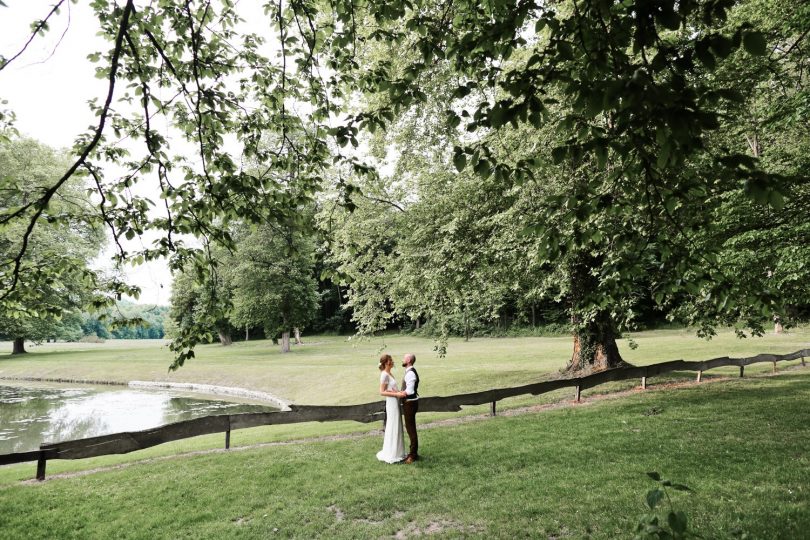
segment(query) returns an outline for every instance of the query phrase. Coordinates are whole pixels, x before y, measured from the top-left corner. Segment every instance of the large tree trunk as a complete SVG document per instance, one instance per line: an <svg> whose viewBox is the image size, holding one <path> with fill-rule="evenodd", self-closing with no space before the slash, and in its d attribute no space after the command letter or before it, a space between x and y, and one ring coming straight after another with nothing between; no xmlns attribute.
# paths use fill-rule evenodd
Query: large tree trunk
<svg viewBox="0 0 810 540"><path fill-rule="evenodd" d="M24 338L15 338L13 341L13 349L12 354L14 355L19 354L23 354L27 353L24 346Z"/></svg>
<svg viewBox="0 0 810 540"><path fill-rule="evenodd" d="M294 327L294 331L295 345L300 345L304 343L301 339L301 335L300 330L298 327Z"/></svg>
<svg viewBox="0 0 810 540"><path fill-rule="evenodd" d="M627 365L620 355L616 341L616 332L610 316L607 312L601 312L595 320L585 325L580 325L574 334L574 349L568 370L578 375L582 375L614 368L622 367Z"/></svg>
<svg viewBox="0 0 810 540"><path fill-rule="evenodd" d="M220 341L223 346L228 346L232 344L232 339L230 333L225 330L218 330L218 336Z"/></svg>
<svg viewBox="0 0 810 540"><path fill-rule="evenodd" d="M281 344L281 352L286 353L290 352L290 334L289 330L282 333Z"/></svg>
<svg viewBox="0 0 810 540"><path fill-rule="evenodd" d="M622 367L627 365L621 357L616 342L618 333L613 320L608 310L601 310L587 322L582 322L578 314L580 309L593 305L593 295L597 293L599 283L590 271L599 265L599 261L589 254L581 253L578 257L572 258L569 268L569 275L571 290L572 322L574 327L574 350L567 370L578 376L614 368Z"/></svg>

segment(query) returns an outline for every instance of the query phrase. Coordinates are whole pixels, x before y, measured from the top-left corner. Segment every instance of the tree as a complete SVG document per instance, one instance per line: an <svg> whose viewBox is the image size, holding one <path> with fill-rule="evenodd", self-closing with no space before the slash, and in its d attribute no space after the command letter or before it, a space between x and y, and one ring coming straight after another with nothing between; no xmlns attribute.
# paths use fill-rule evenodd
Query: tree
<svg viewBox="0 0 810 540"><path fill-rule="evenodd" d="M732 147L716 144L714 134L731 130L723 113L746 99L712 75L718 63L743 45L734 57L749 61L765 52L764 36L753 28L754 21L744 18L724 23L726 6L706 2L703 19L693 18L695 6L658 3L643 6L584 3L563 5L558 12L540 15L534 36L512 34L512 41L499 43L493 35L507 39L514 25L486 26L498 19L497 8L444 13L479 22L485 30L458 35L433 29L430 15L413 24L428 27L418 35L403 34L404 54L392 53L367 70L374 74L385 61L391 67L420 49L425 57L409 62L413 72L401 83L409 88L429 86L437 64L429 60L433 52L441 59L450 49L456 70L470 79L442 98L451 126L465 122L467 131L482 133L470 143L457 145L451 160L461 172L471 164L482 185L463 198L485 212L480 218L495 219L475 198L493 178L503 196L516 196L514 204L527 210L524 232L537 238L538 265L551 278L547 293L567 303L576 336L570 368L577 371L622 366L615 340L621 330L632 327L639 294L646 287L655 303L681 318L701 325L705 335L717 324L733 322L758 332L764 314L779 302L773 288L755 286L720 260L725 249L719 229L705 218L729 213L726 203L732 195L742 208L753 202L761 214L782 207L791 172L772 168ZM429 95L418 98L418 105L395 103L403 116L437 99ZM447 231L420 245L427 254L447 242ZM440 271L435 278L421 281L426 288L449 277ZM501 23L509 16L521 17L519 10L503 7ZM796 31L789 43L798 43L805 37ZM509 141L511 131L525 137ZM535 135L520 128L533 124ZM773 185L774 179L783 180L779 190ZM746 77L738 71L732 79ZM441 269L453 269L449 261Z"/></svg>
<svg viewBox="0 0 810 540"><path fill-rule="evenodd" d="M0 258L19 264L20 271L30 277L6 298L0 318L0 335L13 340L13 354L25 353L24 342L58 338L72 340L81 337L81 310L86 306L104 301L97 295L101 280L88 267L88 262L97 255L103 241L102 231L88 218L89 206L84 191L83 179L78 177L66 183L56 192L48 210L48 222L39 225L29 237L26 258L15 261L24 234L25 224L21 222L10 223L0 229ZM0 143L0 169L2 176L2 187L0 191L0 207L7 210L17 207L34 198L62 173L67 163L67 156L30 139L14 138Z"/></svg>
<svg viewBox="0 0 810 540"><path fill-rule="evenodd" d="M85 314L82 328L85 335L94 335L101 338L107 339L111 337L118 339L159 339L164 337L164 323L169 309L165 306L136 304L125 300L116 302L116 306L108 308L97 314Z"/></svg>
<svg viewBox="0 0 810 540"><path fill-rule="evenodd" d="M761 321L773 319L778 330L785 321L790 322L810 300L803 283L808 277L810 226L803 212L810 200L806 174L810 152L810 131L807 120L810 115L809 75L810 55L804 40L810 20L810 6L796 7L777 0L758 0L748 2L733 13L729 23L750 22L762 29L774 45L770 56L752 59L736 54L713 74L720 84L728 85L733 79L735 88L744 98L730 108L725 125L713 139L714 145L734 148L758 160L766 170L782 174L784 201L777 200L779 209L763 207L750 200L740 191L728 195L713 220L717 223L717 234L710 240L723 246L719 261L748 288L766 291L779 300L770 313L751 313L757 318L758 330L762 331ZM728 319L727 314L740 311L739 303L733 298L722 314L718 312L713 315L725 323Z"/></svg>
<svg viewBox="0 0 810 540"><path fill-rule="evenodd" d="M734 289L734 280L715 263L719 246L694 239L704 216L732 188L777 207L782 199L778 173L760 167L760 161L728 148L707 149L707 137L720 127L720 113L739 96L716 85L709 74L739 48L760 56L767 52L767 41L752 21L726 26L732 0L565 1L561 3L449 1L445 2L267 2L263 35L242 31L236 5L231 1L158 2L141 7L128 0L121 5L93 2L100 30L112 44L108 55L92 55L109 86L104 101L93 106L100 122L76 144L74 164L35 199L1 214L0 223L39 223L57 190L81 168L93 176L101 200L102 219L115 237L133 236L149 229L162 235L153 245L133 255L120 248L118 260L172 256L176 270L190 261L206 264L179 236L188 233L232 249L235 242L226 224L233 219L277 224L301 206L337 167L365 175L372 169L356 155L363 133L386 129L398 114L427 100L426 83L437 63L452 69L454 90L445 112L449 124L467 132L451 158L460 170L468 166L483 180L493 177L507 188L537 179L546 166L544 153L512 159L497 152L493 142L504 128L528 125L557 131L560 141L550 150L552 165L564 170L565 178L527 224L546 250L547 260L565 259L575 336L574 369L616 366L615 336L630 318L622 308L627 294L648 268L665 267L653 284L662 301L715 288L712 305L722 312L722 291ZM132 184L153 180L162 194L164 218L152 219L149 198L132 194ZM195 148L195 158L176 154L153 126L166 124ZM364 48L378 42L414 53L406 58L381 57L362 63ZM103 136L109 128L144 144L140 155L128 153ZM175 340L179 366L201 333L187 326L183 339ZM6 297L31 278L14 265L7 265ZM101 165L107 160L127 168L121 178L105 178ZM241 145L242 160L234 160L223 141L234 139ZM63 0L34 28L34 37L44 32ZM362 95L375 97L370 107L347 113ZM755 294L748 302L772 310L772 298ZM239 162L266 163L264 172L247 171ZM276 42L278 56L265 56L264 40ZM474 104L465 100L476 89L490 94ZM289 177L299 189L276 189L280 179ZM27 228L18 258L24 257L33 226ZM268 148L261 143L269 133L278 144ZM350 185L338 179L338 189L346 194Z"/></svg>
<svg viewBox="0 0 810 540"><path fill-rule="evenodd" d="M309 238L293 226L282 227L258 226L237 243L238 264L234 272L235 278L234 305L231 320L238 326L263 326L266 336L281 336L281 352L290 352L290 330L303 328L313 320L318 308L317 283L313 275L314 261L314 247Z"/></svg>
<svg viewBox="0 0 810 540"><path fill-rule="evenodd" d="M206 252L208 257L204 263L198 260L188 264L185 269L176 273L172 287L171 305L168 316L174 321L175 340L192 339L196 341L211 342L213 332L224 347L232 344L231 325L227 315L231 306L233 291L233 281L232 266L234 261L225 250L212 248Z"/></svg>

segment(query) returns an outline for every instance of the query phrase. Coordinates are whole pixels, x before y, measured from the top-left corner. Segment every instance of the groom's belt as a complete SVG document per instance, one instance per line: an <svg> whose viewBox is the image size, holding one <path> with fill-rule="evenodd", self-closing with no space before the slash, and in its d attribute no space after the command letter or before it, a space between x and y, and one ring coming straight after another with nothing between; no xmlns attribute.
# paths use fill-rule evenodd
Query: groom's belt
<svg viewBox="0 0 810 540"><path fill-rule="evenodd" d="M418 394L414 394L414 395L402 398L403 401L407 401L407 402L420 400Z"/></svg>

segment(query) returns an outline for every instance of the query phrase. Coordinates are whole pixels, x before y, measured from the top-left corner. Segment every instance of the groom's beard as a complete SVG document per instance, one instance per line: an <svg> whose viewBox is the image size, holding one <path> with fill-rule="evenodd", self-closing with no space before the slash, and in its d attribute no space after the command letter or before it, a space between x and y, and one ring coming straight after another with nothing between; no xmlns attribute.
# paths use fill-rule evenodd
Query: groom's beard
<svg viewBox="0 0 810 540"><path fill-rule="evenodd" d="M402 365L402 367L407 368L408 366L409 365L405 362L403 362Z"/></svg>

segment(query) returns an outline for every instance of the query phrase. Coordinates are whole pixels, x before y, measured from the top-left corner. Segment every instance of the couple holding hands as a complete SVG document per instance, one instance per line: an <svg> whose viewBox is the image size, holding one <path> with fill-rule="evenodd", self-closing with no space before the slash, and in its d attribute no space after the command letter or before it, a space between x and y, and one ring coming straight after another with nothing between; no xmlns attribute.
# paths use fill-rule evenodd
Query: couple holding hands
<svg viewBox="0 0 810 540"><path fill-rule="evenodd" d="M418 410L418 394L419 376L413 366L416 360L415 354L409 353L404 356L402 365L405 369L401 390L391 372L395 362L389 354L384 354L380 357L378 367L381 372L380 379L380 394L386 398L386 417L383 449L376 454L378 459L387 463L403 462L409 464L419 459L418 450L418 440L416 428L415 417ZM410 443L409 454L405 453L404 447L402 421L403 416ZM400 401L403 407L400 413Z"/></svg>

